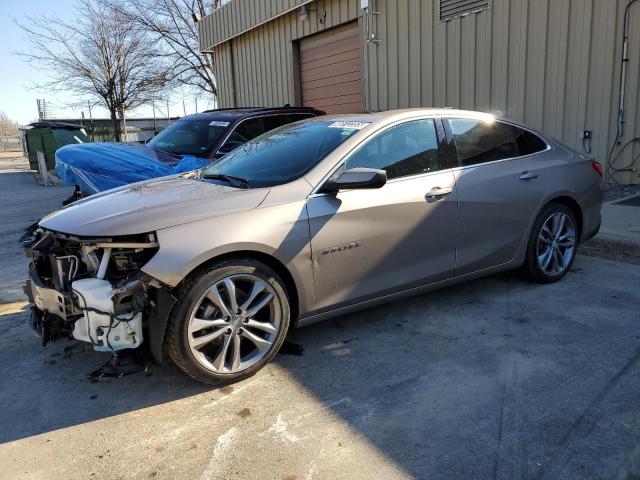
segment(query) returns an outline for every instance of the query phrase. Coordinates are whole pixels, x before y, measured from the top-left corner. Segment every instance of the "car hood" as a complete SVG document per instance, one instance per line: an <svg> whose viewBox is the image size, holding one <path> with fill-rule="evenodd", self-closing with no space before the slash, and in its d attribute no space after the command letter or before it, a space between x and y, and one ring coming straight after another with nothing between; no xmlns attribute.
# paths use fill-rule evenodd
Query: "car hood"
<svg viewBox="0 0 640 480"><path fill-rule="evenodd" d="M95 195L74 203L43 218L39 224L43 228L72 235L98 237L145 233L168 227L255 208L260 205L268 193L270 189L239 189L215 183L176 176L151 180L122 187Z"/></svg>
<svg viewBox="0 0 640 480"><path fill-rule="evenodd" d="M177 155L173 155L163 151L152 148L146 144L135 142L118 143L112 142L96 142L94 143L70 144L60 148L57 152L57 156L66 161L67 157L74 158L79 156L90 159L95 162L99 163L103 161L108 161L115 157L123 157L130 161L134 162L139 159L145 160L150 159L155 160L167 165L172 166L176 165L183 156Z"/></svg>

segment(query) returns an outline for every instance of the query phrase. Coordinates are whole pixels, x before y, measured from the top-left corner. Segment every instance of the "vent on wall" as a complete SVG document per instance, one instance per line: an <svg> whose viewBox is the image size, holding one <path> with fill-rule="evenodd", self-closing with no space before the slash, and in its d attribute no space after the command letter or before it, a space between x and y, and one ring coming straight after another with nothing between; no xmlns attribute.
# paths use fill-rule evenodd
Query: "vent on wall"
<svg viewBox="0 0 640 480"><path fill-rule="evenodd" d="M440 20L447 20L457 16L459 16L478 11L489 7L489 0L439 0L439 14Z"/></svg>

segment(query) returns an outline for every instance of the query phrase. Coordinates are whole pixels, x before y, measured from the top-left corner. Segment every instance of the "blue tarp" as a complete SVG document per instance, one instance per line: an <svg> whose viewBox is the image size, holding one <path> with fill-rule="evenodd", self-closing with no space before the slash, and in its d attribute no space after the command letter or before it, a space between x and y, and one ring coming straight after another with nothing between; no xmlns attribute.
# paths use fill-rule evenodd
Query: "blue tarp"
<svg viewBox="0 0 640 480"><path fill-rule="evenodd" d="M55 169L57 174L65 186L79 186L83 192L90 194L128 184L148 179L186 172L208 165L208 160L198 157L186 155L181 157L170 156L142 144L110 143L87 143L67 145L56 151L56 164Z"/></svg>

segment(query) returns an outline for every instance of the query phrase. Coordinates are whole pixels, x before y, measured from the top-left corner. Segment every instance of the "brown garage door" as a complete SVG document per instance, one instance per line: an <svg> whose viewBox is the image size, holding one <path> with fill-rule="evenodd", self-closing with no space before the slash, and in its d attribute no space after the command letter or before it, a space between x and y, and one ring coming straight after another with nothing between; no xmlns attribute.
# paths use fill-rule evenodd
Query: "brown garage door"
<svg viewBox="0 0 640 480"><path fill-rule="evenodd" d="M325 111L329 114L363 112L361 62L361 45L360 34L357 22L352 23L302 40L300 46L301 84L303 106L318 108Z"/></svg>

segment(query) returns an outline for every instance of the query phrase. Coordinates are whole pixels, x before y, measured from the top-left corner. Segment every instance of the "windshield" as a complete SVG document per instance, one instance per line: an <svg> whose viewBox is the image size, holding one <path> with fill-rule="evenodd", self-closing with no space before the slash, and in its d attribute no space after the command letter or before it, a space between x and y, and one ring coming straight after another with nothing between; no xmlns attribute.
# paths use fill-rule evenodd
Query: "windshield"
<svg viewBox="0 0 640 480"><path fill-rule="evenodd" d="M201 177L225 175L245 180L249 187L267 187L287 183L301 177L309 171L321 160L356 132L368 124L363 122L321 121L308 121L284 126L255 138L227 155L219 162L203 169Z"/></svg>
<svg viewBox="0 0 640 480"><path fill-rule="evenodd" d="M169 125L147 143L152 148L174 154L184 155L207 156L224 133L228 129L229 122L223 121L213 121L210 118L206 119L185 119L179 120Z"/></svg>

